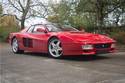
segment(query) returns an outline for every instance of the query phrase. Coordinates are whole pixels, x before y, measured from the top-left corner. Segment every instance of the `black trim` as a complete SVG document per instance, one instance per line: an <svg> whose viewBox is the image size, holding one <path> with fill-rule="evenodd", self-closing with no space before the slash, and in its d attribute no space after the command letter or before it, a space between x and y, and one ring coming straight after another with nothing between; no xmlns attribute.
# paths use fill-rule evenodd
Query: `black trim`
<svg viewBox="0 0 125 83"><path fill-rule="evenodd" d="M111 44L109 43L105 43L107 44L96 44L95 43L94 48L98 49L109 48L111 47Z"/></svg>
<svg viewBox="0 0 125 83"><path fill-rule="evenodd" d="M23 38L23 43L24 47L31 47L32 49L33 45L32 39L28 38Z"/></svg>

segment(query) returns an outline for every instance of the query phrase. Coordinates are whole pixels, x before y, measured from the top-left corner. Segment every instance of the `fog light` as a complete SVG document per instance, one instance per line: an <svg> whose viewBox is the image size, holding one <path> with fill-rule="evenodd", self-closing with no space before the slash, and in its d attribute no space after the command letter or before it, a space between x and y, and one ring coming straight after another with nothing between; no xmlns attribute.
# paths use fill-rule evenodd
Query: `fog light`
<svg viewBox="0 0 125 83"><path fill-rule="evenodd" d="M83 45L82 48L84 50L89 50L93 49L93 45Z"/></svg>
<svg viewBox="0 0 125 83"><path fill-rule="evenodd" d="M111 44L111 48L115 48L117 46L114 44L115 43Z"/></svg>

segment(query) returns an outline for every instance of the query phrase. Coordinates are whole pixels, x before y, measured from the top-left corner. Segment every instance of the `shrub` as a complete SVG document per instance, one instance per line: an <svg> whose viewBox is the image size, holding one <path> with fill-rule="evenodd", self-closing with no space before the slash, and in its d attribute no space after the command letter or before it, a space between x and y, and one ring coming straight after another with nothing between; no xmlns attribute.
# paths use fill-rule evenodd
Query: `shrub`
<svg viewBox="0 0 125 83"><path fill-rule="evenodd" d="M7 41L7 40L9 33L19 31L19 27L17 22L14 16L3 16L5 17L0 17L0 42L3 41Z"/></svg>
<svg viewBox="0 0 125 83"><path fill-rule="evenodd" d="M9 33L18 31L20 30L16 27L8 27L10 28L6 27L0 27L0 42L8 41L7 40L7 39L9 35Z"/></svg>
<svg viewBox="0 0 125 83"><path fill-rule="evenodd" d="M123 31L119 31L121 32L113 32L111 33L111 37L115 39L119 44L125 44L125 32Z"/></svg>

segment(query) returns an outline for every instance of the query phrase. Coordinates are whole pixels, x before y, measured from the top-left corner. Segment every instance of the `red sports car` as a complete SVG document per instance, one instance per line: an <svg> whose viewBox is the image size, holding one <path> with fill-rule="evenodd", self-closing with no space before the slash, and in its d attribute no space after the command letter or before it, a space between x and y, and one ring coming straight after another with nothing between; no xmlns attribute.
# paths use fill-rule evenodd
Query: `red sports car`
<svg viewBox="0 0 125 83"><path fill-rule="evenodd" d="M12 47L12 51L15 53L22 53L25 51L38 52L47 53L53 57L56 58L58 58L62 56L75 55L93 55L103 53L109 53L114 52L115 48L115 41L112 39L104 35L89 33L80 31L72 27L66 26L57 26L53 24L35 24L37 25L33 25L28 28L26 28L23 30L19 32L13 33L10 34L9 39L11 41L9 41Z"/></svg>

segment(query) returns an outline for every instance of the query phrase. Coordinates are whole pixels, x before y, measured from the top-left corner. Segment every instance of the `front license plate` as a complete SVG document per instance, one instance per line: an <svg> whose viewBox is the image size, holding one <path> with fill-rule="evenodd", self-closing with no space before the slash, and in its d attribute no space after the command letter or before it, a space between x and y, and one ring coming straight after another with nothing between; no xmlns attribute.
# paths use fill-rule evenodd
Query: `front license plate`
<svg viewBox="0 0 125 83"><path fill-rule="evenodd" d="M98 50L97 49L96 54L102 54L109 53L109 51L107 50Z"/></svg>

